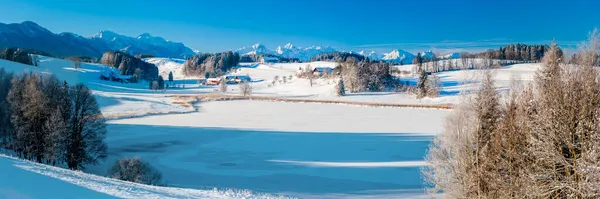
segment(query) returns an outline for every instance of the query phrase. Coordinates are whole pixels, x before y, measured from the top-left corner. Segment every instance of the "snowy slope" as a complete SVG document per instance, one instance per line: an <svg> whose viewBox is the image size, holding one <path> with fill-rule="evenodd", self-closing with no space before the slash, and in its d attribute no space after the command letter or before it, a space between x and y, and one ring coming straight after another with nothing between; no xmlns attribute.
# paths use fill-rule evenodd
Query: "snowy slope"
<svg viewBox="0 0 600 199"><path fill-rule="evenodd" d="M189 108L184 107L172 103L172 99L165 97L165 93L157 93L149 90L147 83L131 84L125 84L108 81L104 81L99 79L100 74L104 72L107 66L96 64L82 63L81 69L74 69L71 61L58 59L49 57L39 56L39 66L35 67L5 60L0 59L0 66L9 72L20 73L29 71L30 73L35 71L47 74L53 74L73 85L79 83L84 83L91 89L96 97L98 102L105 117L109 118L129 116L139 116L148 114L167 113L175 113L188 112L194 110Z"/></svg>
<svg viewBox="0 0 600 199"><path fill-rule="evenodd" d="M163 77L166 81L168 78L168 76L171 71L173 74L173 78L176 79L182 79L186 76L183 73L183 65L186 60L182 59L168 58L147 58L143 60L145 61L156 65L159 71L159 75Z"/></svg>
<svg viewBox="0 0 600 199"><path fill-rule="evenodd" d="M39 164L6 156L0 154L0 174L3 176L0 179L0 198L35 198L39 199L48 198L59 198L63 199L74 198L130 198L134 199L141 198L199 198L214 199L241 198L256 199L263 198L267 199L272 198L284 198L284 197L261 194L254 194L250 191L218 190L200 190L164 187L150 186L117 180L70 170Z"/></svg>

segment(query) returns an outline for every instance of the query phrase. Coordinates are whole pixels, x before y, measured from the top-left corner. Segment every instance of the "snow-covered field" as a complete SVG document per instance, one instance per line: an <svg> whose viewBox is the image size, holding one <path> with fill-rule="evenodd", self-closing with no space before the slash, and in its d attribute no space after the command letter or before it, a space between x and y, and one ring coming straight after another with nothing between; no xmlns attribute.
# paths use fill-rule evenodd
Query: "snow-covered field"
<svg viewBox="0 0 600 199"><path fill-rule="evenodd" d="M127 183L0 156L0 177L7 171L16 177L24 176L20 184L10 185L0 178L0 197L17 198L97 198L110 196L132 198L233 198L242 197L249 198L272 197L264 194L253 194L249 191L213 191L214 186L220 189L249 190L302 198L406 198L421 197L423 192L418 168L423 165L423 156L433 136L441 132L444 119L452 110L361 106L338 104L299 103L243 100L237 101L201 102L192 107L183 106L175 102L174 96L214 93L216 86L199 86L193 78L184 78L181 72L181 60L154 58L146 60L157 64L161 75L165 76L172 71L176 80L173 84L186 86L161 92L147 90L147 84L124 84L99 80L99 76L105 66L97 64L83 64L81 69L74 69L71 62L54 58L40 57L40 66L36 68L0 59L0 66L12 72L35 71L54 74L72 84L85 83L94 91L104 115L109 118L107 142L109 147L109 158L102 164L89 167L86 172L102 176L116 159L128 156L140 156L162 172L168 186L180 188L161 188ZM251 76L254 95L283 98L411 104L455 104L461 99L461 93L475 89L480 78L477 70L438 72L443 87L440 98L418 100L412 95L391 92L357 93L339 97L333 94L335 84L333 80L320 79L311 87L308 80L296 78L295 72L309 64L313 67L333 67L336 63L326 62L290 64L247 64L231 74ZM540 64L519 64L499 69L493 69L498 89L505 89L512 78L530 80ZM26 187L27 182L47 182L53 190L74 190L66 195L43 195ZM285 82L272 83L274 76L293 76ZM229 85L228 94L238 94L238 86ZM415 82L414 76L404 76L403 81ZM128 116L146 116L127 119L118 119Z"/></svg>

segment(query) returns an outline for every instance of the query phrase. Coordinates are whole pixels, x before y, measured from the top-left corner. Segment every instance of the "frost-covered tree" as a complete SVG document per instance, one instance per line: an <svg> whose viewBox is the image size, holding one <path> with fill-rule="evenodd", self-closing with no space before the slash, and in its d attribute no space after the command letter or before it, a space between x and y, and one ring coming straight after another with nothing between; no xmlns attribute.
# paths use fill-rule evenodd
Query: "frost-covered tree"
<svg viewBox="0 0 600 199"><path fill-rule="evenodd" d="M593 67L594 62L589 61L566 66L562 64L562 52L554 42L544 54L542 67L531 84L522 89L511 89L504 103L500 103L498 92L493 87L490 74L486 75L481 88L473 99L457 107L452 116L448 118L444 132L435 138L426 156L427 166L423 172L429 192L436 194L441 194L443 198L600 198L600 153L600 127L600 85L597 71ZM586 49L581 52L588 52L594 50Z"/></svg>
<svg viewBox="0 0 600 199"><path fill-rule="evenodd" d="M226 93L227 91L228 86L227 83L226 79L223 76L219 82L219 89L222 93Z"/></svg>
<svg viewBox="0 0 600 199"><path fill-rule="evenodd" d="M335 90L337 96L345 96L345 89L344 82L343 78L339 78L339 79L336 85Z"/></svg>

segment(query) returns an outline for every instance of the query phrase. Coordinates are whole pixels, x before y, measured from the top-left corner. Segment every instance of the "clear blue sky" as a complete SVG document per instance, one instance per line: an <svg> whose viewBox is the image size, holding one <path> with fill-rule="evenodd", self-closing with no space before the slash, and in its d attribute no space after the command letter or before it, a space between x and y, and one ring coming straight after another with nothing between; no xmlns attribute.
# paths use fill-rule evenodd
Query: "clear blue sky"
<svg viewBox="0 0 600 199"><path fill-rule="evenodd" d="M298 46L322 45L351 50L369 49L384 50L399 48L411 51L429 49L481 49L513 42L540 43L555 39L564 46L585 39L587 33L600 25L600 2L595 0L408 0L220 0L173 0L167 1L149 0L3 0L0 9L0 22L7 23L21 22L27 20L36 22L54 32L72 32L85 36L89 36L101 30L111 30L129 36L136 36L145 32L171 40L183 42L190 47L206 52L221 51L261 43L272 49L290 42Z"/></svg>

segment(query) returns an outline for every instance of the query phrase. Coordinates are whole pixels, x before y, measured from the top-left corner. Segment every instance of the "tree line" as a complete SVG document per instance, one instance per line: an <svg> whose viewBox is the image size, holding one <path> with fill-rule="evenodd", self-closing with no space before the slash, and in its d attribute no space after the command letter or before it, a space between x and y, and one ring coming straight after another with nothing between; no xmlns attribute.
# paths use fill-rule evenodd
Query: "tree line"
<svg viewBox="0 0 600 199"><path fill-rule="evenodd" d="M10 150L15 153L18 157L43 163L55 165L61 165L65 164L68 168L76 170L81 169L88 164L94 164L107 156L107 145L103 142L106 132L105 122L95 98L87 87L82 84L71 86L52 75L44 75L36 73L26 73L19 75L14 75L6 72L0 67L0 147Z"/></svg>
<svg viewBox="0 0 600 199"><path fill-rule="evenodd" d="M204 77L216 77L224 75L228 71L239 64L240 60L240 55L231 51L219 53L211 54L213 53L206 53L192 56L184 63L183 67L183 71L185 75L197 76Z"/></svg>
<svg viewBox="0 0 600 199"><path fill-rule="evenodd" d="M50 56L49 54L44 52L30 49L18 48L7 48L1 51L0 52L0 59L3 59L28 65L37 66L38 64L36 57L32 55L36 54L37 55Z"/></svg>
<svg viewBox="0 0 600 199"><path fill-rule="evenodd" d="M259 62L261 58L266 57L273 57L278 59L280 63L297 63L301 61L297 58L293 58L285 57L279 55L265 54L249 54L247 55L242 55L240 58L240 62Z"/></svg>
<svg viewBox="0 0 600 199"><path fill-rule="evenodd" d="M593 66L597 63L600 50L600 34L595 30L586 45L582 48L573 64L565 63L564 54L554 42L544 54L542 67L538 72L532 83L523 85L515 80L504 101L494 85L491 72L483 73L483 80L478 92L464 103L458 106L448 119L443 132L433 140L426 157L427 167L424 168L423 173L428 191L433 194L441 194L444 198L600 198L600 144L600 85L598 72Z"/></svg>
<svg viewBox="0 0 600 199"><path fill-rule="evenodd" d="M511 44L504 46L500 47L497 50L491 49L484 52L471 54L465 53L461 54L461 57L480 58L484 57L491 59L507 60L524 61L528 61L539 62L544 56L546 52L550 49L550 45L531 45L516 43L518 44ZM559 49L559 53L562 54L562 50Z"/></svg>
<svg viewBox="0 0 600 199"><path fill-rule="evenodd" d="M352 59L356 62L364 61L365 60L369 60L362 55L346 52L329 52L327 53L323 53L315 56L310 59L311 62L318 61L326 61L345 62L349 60L347 59Z"/></svg>

